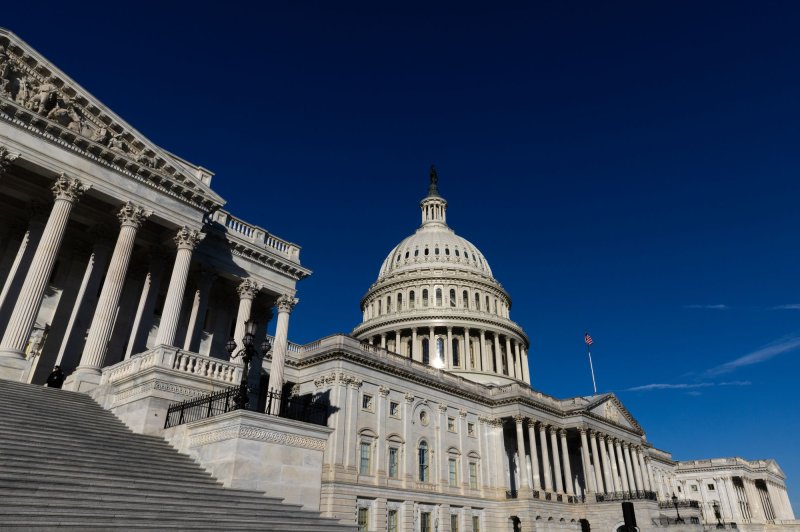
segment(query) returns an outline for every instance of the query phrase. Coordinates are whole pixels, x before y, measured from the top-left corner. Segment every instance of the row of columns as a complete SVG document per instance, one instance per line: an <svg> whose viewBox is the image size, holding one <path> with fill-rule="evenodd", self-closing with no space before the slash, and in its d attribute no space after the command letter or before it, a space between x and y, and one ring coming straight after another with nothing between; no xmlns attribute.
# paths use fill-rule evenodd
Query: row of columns
<svg viewBox="0 0 800 532"><path fill-rule="evenodd" d="M470 310L487 313L504 318L510 318L509 306L503 301L494 296L452 285L446 285L441 287L428 286L418 287L413 289L395 292L375 298L365 305L363 309L363 321L393 314L399 312L429 308L452 308ZM455 301L450 296L450 289L457 291ZM442 290L440 304L435 290ZM422 294L426 289L428 294L427 301ZM467 299L463 300L463 293L467 289ZM475 295L478 295L476 305Z"/></svg>
<svg viewBox="0 0 800 532"><path fill-rule="evenodd" d="M579 428L582 444L582 460L587 467L585 470L589 488L598 493L626 492L627 493L636 492L653 491L654 482L648 459L640 447L629 442L585 428ZM591 444L583 445L585 440L590 440Z"/></svg>
<svg viewBox="0 0 800 532"><path fill-rule="evenodd" d="M391 332L386 332L370 337L370 344L387 349L391 347L390 343L394 340L393 352L423 362L422 339L427 337L428 341L429 364L434 365L436 345L436 340L439 336L445 341L444 358L441 367L448 369L464 369L506 375L530 384L527 347L515 338L505 336L483 329L447 326L446 333L437 335L436 331L439 327L412 327L409 334L403 334L409 329L398 329ZM452 347L454 338L459 340L459 363L456 367L453 363L453 352ZM493 343L491 347L487 345L487 340L491 336ZM473 348L473 340L478 340L478 349ZM410 337L410 353L406 346Z"/></svg>

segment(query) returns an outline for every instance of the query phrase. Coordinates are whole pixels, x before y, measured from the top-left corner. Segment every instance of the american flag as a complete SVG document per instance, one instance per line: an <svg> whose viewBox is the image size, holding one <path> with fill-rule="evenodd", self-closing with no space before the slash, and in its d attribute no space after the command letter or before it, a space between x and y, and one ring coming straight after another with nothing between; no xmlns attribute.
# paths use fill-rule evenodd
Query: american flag
<svg viewBox="0 0 800 532"><path fill-rule="evenodd" d="M585 335L584 339L586 344L588 345L592 345L593 343L593 341L591 337L587 332Z"/></svg>

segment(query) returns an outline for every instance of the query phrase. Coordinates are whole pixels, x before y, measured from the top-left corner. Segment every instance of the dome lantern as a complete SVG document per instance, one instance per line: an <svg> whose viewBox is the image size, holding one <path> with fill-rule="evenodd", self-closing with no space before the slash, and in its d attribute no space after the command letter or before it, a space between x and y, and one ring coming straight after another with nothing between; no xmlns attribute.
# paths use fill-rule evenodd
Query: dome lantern
<svg viewBox="0 0 800 532"><path fill-rule="evenodd" d="M420 204L422 215L422 225L435 224L446 226L446 212L447 202L439 195L438 188L438 175L435 166L431 164L430 171L430 183L427 197L422 200Z"/></svg>

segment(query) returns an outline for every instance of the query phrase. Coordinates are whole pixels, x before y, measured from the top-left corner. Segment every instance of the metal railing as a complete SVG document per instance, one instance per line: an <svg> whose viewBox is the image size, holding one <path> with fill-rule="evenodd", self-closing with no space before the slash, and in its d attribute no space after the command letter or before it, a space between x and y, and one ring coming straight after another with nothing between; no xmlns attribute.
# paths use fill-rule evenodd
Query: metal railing
<svg viewBox="0 0 800 532"><path fill-rule="evenodd" d="M690 500L685 499L677 501L677 508L699 508L699 502L695 500ZM675 508L675 504L670 500L666 500L662 501L659 501L659 509L666 509Z"/></svg>
<svg viewBox="0 0 800 532"><path fill-rule="evenodd" d="M327 420L329 412L329 404L317 400L313 395L295 396L289 396L286 400L282 400L282 394L274 391L269 391L266 397L266 413L273 412L273 406L276 401L280 404L279 416L285 418L323 426L327 425Z"/></svg>
<svg viewBox="0 0 800 532"><path fill-rule="evenodd" d="M657 497L656 493L651 491L641 491L638 490L634 491L625 491L606 493L597 493L595 496L597 502L610 502L636 500L649 500L656 501Z"/></svg>
<svg viewBox="0 0 800 532"><path fill-rule="evenodd" d="M238 409L234 401L239 389L238 385L224 390L171 405L168 407L165 422L165 429L186 423L208 418Z"/></svg>

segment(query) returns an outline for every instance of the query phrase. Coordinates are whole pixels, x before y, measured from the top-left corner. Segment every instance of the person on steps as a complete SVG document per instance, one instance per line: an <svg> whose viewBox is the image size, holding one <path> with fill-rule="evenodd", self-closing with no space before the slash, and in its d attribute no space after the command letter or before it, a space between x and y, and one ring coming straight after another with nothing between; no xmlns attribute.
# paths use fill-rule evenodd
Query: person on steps
<svg viewBox="0 0 800 532"><path fill-rule="evenodd" d="M61 388L65 379L65 376L59 365L55 365L51 373L48 377L46 383L46 387Z"/></svg>

